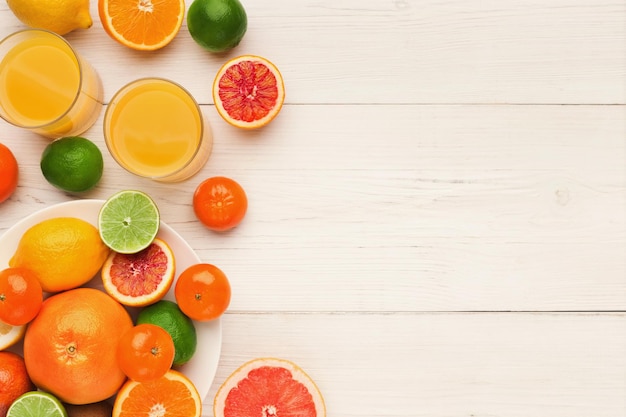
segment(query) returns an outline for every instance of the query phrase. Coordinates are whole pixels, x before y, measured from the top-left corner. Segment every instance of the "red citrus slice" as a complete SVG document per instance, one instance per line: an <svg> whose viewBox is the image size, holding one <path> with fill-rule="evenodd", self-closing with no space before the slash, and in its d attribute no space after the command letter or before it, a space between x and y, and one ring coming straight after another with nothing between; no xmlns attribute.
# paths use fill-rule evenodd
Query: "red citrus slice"
<svg viewBox="0 0 626 417"><path fill-rule="evenodd" d="M219 389L214 400L214 417L255 416L287 416L310 417L322 417L326 415L325 406L322 395L313 381L303 370L293 363L284 359L268 358L259 358L246 363L229 376Z"/></svg>
<svg viewBox="0 0 626 417"><path fill-rule="evenodd" d="M173 283L175 272L175 259L172 251L168 244L159 238L155 238L147 248L134 254L122 254L112 251L103 266L101 274L104 288L108 294L120 303L129 306L139 307L148 305L160 300L167 292Z"/></svg>
<svg viewBox="0 0 626 417"><path fill-rule="evenodd" d="M246 129L255 129L266 125L276 117L283 105L285 94L282 76L276 66L264 58L252 55L243 55L229 61L218 71L213 84L213 98L218 112L229 124Z"/></svg>

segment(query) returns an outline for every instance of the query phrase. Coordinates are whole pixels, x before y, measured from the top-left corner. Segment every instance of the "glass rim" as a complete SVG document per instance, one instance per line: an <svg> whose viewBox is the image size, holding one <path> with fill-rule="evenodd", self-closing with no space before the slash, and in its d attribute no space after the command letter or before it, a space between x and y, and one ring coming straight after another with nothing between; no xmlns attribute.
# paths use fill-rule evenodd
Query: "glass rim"
<svg viewBox="0 0 626 417"><path fill-rule="evenodd" d="M151 76L139 78L131 81L122 86L115 92L106 108L103 119L103 131L104 141L111 156L120 166L128 172L143 178L155 180L166 180L185 170L190 165L191 165L201 150L205 140L205 122L204 115L199 104L189 90L188 90L179 83L170 79L162 77ZM151 82L159 83L160 82L169 84L181 90L190 100L199 117L200 127L198 140L198 144L193 153L189 158L182 166L175 170L162 175L145 175L129 167L117 157L113 148L110 129L110 120L115 107L117 107L116 100L125 95L135 87L140 84L150 83Z"/></svg>
<svg viewBox="0 0 626 417"><path fill-rule="evenodd" d="M72 55L76 60L79 77L79 82L72 101L66 110L56 118L45 123L34 125L29 125L19 124L7 119L4 115L5 111L0 112L0 117L7 122L14 126L30 130L41 129L55 124L60 121L70 113L76 104L80 96L83 86L84 71L79 54L64 37L50 30L38 28L27 28L12 33L0 40L0 47L13 38L28 33L37 33L44 34L60 41L67 47ZM4 60L4 56L0 61L0 63Z"/></svg>

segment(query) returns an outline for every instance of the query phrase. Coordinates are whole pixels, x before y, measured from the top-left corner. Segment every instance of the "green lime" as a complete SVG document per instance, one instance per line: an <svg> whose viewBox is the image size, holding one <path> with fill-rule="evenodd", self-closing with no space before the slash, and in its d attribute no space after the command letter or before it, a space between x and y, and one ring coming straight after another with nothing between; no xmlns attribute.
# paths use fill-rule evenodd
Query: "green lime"
<svg viewBox="0 0 626 417"><path fill-rule="evenodd" d="M37 417L67 417L68 415L61 402L55 397L48 393L40 391L31 391L23 394L13 402L7 412L6 417L24 417L28 416Z"/></svg>
<svg viewBox="0 0 626 417"><path fill-rule="evenodd" d="M78 193L86 191L96 186L103 174L103 158L100 149L91 141L82 137L75 136L59 138L49 143L43 151L40 163L41 171L48 182L59 189L70 192Z"/></svg>
<svg viewBox="0 0 626 417"><path fill-rule="evenodd" d="M132 190L124 190L113 195L104 203L99 212L98 227L101 239L113 251L126 254L136 253L146 248L152 243L158 232L160 225L160 214L154 201L146 194L140 191Z"/></svg>
<svg viewBox="0 0 626 417"><path fill-rule="evenodd" d="M138 315L137 320L137 324L149 323L157 325L166 330L171 336L174 342L175 349L174 366L179 366L188 362L195 353L197 345L197 339L196 330L192 320L183 313L175 302L167 300L161 300L142 309Z"/></svg>
<svg viewBox="0 0 626 417"><path fill-rule="evenodd" d="M187 23L189 32L192 38L202 47L212 52L222 52L227 51L235 47L239 44L247 30L247 15L245 10L239 0L196 0L190 5L187 16Z"/></svg>

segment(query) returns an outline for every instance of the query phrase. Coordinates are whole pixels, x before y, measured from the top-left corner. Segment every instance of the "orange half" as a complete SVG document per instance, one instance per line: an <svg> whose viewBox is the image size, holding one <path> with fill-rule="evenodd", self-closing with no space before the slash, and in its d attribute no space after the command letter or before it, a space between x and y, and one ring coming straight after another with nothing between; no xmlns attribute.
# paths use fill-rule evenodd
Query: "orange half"
<svg viewBox="0 0 626 417"><path fill-rule="evenodd" d="M122 387L118 393L114 404L113 417L160 416L171 416L200 417L202 412L202 402L199 394L193 383L183 374L174 370L170 370L162 377L156 380L147 382L139 382L128 380Z"/></svg>
<svg viewBox="0 0 626 417"><path fill-rule="evenodd" d="M157 50L169 44L177 34L182 26L185 10L184 0L98 0L98 6L99 16L105 30L113 39L130 48L137 50Z"/></svg>
<svg viewBox="0 0 626 417"><path fill-rule="evenodd" d="M212 92L215 105L220 116L230 124L234 126L246 129L255 129L266 125L276 117L281 109L285 98L285 90L282 75L275 65L263 57L251 55L244 55L233 59L224 64L215 77Z"/></svg>

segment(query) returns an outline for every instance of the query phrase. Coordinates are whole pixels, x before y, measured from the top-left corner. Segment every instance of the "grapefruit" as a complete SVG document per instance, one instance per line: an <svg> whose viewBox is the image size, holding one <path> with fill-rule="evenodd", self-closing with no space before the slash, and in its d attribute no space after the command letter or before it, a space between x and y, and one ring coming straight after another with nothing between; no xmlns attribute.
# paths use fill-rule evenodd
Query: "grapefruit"
<svg viewBox="0 0 626 417"><path fill-rule="evenodd" d="M315 383L302 369L292 362L287 360L274 358L258 358L244 364L228 377L218 390L214 400L214 417L256 416L287 416L310 417L324 417L326 413L323 398Z"/></svg>
<svg viewBox="0 0 626 417"><path fill-rule="evenodd" d="M124 254L112 252L104 263L101 273L105 290L109 295L122 304L137 307L148 305L160 300L167 292L173 283L175 272L175 260L173 252L167 243L156 237L147 248L137 253L131 254Z"/></svg>
<svg viewBox="0 0 626 417"><path fill-rule="evenodd" d="M284 82L281 73L275 65L263 57L252 55L244 55L230 60L224 64L218 72L214 80L212 94L217 111L224 120L234 126L245 129L255 129L266 125L276 117L282 108L285 96Z"/></svg>
<svg viewBox="0 0 626 417"><path fill-rule="evenodd" d="M133 327L130 315L119 303L102 291L90 288L79 288L57 294L45 300L38 315L27 327L23 348L26 367L31 379L38 388L51 393L66 403L75 404L84 404L98 402L114 395L127 378L117 364L117 348L122 334Z"/></svg>

